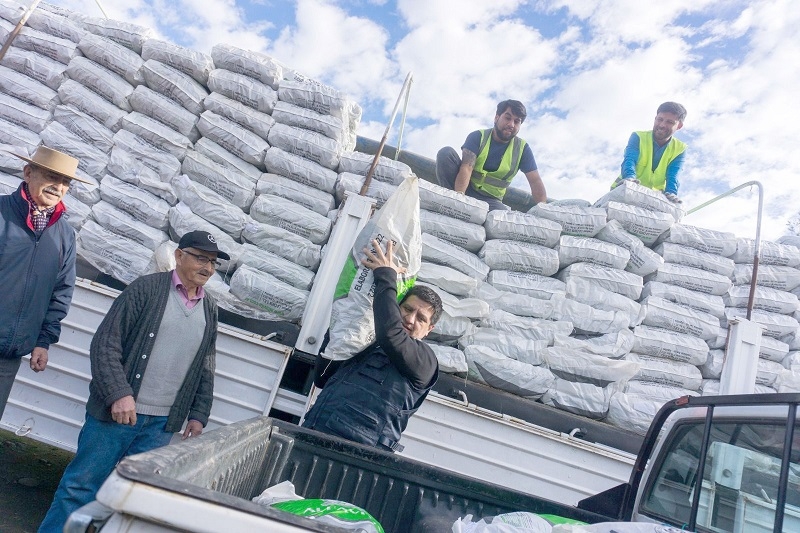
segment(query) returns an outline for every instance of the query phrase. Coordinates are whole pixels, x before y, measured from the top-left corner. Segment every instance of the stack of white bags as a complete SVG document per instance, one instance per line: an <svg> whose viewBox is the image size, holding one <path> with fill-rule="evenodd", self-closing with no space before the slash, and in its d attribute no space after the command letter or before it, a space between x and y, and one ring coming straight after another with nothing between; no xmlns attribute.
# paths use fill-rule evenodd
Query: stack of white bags
<svg viewBox="0 0 800 533"><path fill-rule="evenodd" d="M558 202L534 207L529 213L493 211L484 220L486 240L475 259L460 238L424 234L423 266L418 279L437 287L445 303L445 315L431 336L435 344L441 367L502 390L643 433L663 402L684 395L717 393L729 320L744 314L752 257L753 241L678 223L684 214L659 193L634 184L623 184L590 206L576 201ZM798 288L797 247L766 242L753 318L765 327L756 391L796 390L798 359L796 354L797 302L790 290ZM470 206L473 200L456 195L469 215L447 210L459 220L484 217L482 212Z"/></svg>
<svg viewBox="0 0 800 533"><path fill-rule="evenodd" d="M0 66L0 123L4 148L28 156L41 142L80 159L79 174L95 186L75 183L65 201L78 238L80 256L100 270L127 283L160 265L184 232L202 228L214 234L223 249L231 255L208 286L225 308L256 318L299 320L332 223L326 216L333 208L339 158L353 149L361 111L357 104L337 91L306 78L267 56L219 44L208 55L156 39L152 30L127 23L89 17L44 3L35 11ZM0 185L6 193L18 188L23 161L7 155L0 157ZM12 1L0 2L0 33L8 34L26 9Z"/></svg>
<svg viewBox="0 0 800 533"><path fill-rule="evenodd" d="M343 93L308 78L266 55L219 43L208 55L156 39L152 30L128 23L88 17L43 2L0 62L0 191L5 194L17 189L24 162L5 151L28 155L42 143L80 159L79 175L94 185L74 184L66 198L69 220L78 233L78 255L100 270L126 283L147 272L168 268L179 236L195 228L210 231L230 257L206 286L226 309L250 318L299 321L342 200L361 190L373 156L353 151L362 109ZM626 182L594 203L569 201L534 206L529 212L489 211L486 203L420 180L419 187L422 263L416 282L431 286L443 297L444 313L429 338L443 371L461 374L497 389L642 433L663 401L687 394L713 394L718 390L729 321L745 315L754 254L753 241L680 223L684 213L659 192ZM800 391L800 346L798 300L800 293L800 238L785 237L780 243L763 242L752 319L765 328L757 379L759 392ZM381 157L366 193L380 207L412 172L407 165ZM4 40L26 9L12 0L0 0L0 39Z"/></svg>

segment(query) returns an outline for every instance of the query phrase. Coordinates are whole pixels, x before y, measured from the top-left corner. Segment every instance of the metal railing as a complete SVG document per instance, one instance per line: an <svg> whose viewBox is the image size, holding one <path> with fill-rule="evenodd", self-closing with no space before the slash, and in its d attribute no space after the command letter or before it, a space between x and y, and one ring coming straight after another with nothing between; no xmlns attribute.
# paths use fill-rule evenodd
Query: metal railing
<svg viewBox="0 0 800 533"><path fill-rule="evenodd" d="M381 153L387 141L388 135L398 112L399 105L405 94L405 103L403 111L402 120L400 131L400 138L398 142L397 152L395 158L399 155L400 147L404 127L411 84L413 80L413 74L409 72L402 86L389 121L387 125L383 136L376 151L372 164L369 169L359 194L365 195L369 187L374 171L378 164Z"/></svg>
<svg viewBox="0 0 800 533"><path fill-rule="evenodd" d="M762 221L763 201L763 185L758 181L753 180L746 182L699 205L687 211L687 215L694 213L720 200L733 194L746 187L756 186L758 190L758 206L753 268L748 301L746 319L750 321L753 307L760 254L761 226Z"/></svg>

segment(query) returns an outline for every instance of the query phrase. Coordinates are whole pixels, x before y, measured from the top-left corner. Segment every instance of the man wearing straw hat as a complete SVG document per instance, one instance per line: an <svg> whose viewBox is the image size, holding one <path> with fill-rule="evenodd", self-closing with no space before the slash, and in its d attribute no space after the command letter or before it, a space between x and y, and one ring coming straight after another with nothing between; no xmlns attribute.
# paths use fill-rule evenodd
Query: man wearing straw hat
<svg viewBox="0 0 800 533"><path fill-rule="evenodd" d="M79 160L41 145L30 158L12 154L28 162L24 169L24 180L13 194L0 196L0 292L3 302L0 312L0 418L3 412L23 356L30 354L30 368L35 372L44 371L48 362L48 350L50 345L58 341L61 329L60 322L67 313L71 301L75 279L75 233L64 217L66 209L61 200L68 190L72 180L84 181L75 175Z"/></svg>

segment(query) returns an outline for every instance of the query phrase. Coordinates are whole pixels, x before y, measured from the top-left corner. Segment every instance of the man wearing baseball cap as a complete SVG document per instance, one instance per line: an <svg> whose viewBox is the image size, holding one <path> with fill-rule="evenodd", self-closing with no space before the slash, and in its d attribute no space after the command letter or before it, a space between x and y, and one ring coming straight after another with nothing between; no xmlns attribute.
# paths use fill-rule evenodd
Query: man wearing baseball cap
<svg viewBox="0 0 800 533"><path fill-rule="evenodd" d="M23 356L31 354L29 366L35 373L46 369L49 346L58 341L61 329L60 323L70 306L75 280L75 235L64 216L66 209L61 200L68 190L72 180L85 181L75 175L79 160L41 145L30 158L8 152L27 162L23 170L23 180L17 190L11 194L0 196L0 292L3 302L0 312L0 419L3 412Z"/></svg>
<svg viewBox="0 0 800 533"><path fill-rule="evenodd" d="M202 287L214 273L219 259L230 260L229 255L220 250L213 235L204 231L192 231L182 236L175 252L176 268L172 271L142 276L130 284L117 298L95 333L90 347L91 379L84 426L79 436L76 454L64 473L48 513L40 527L39 532L60 532L69 514L94 499L97 491L122 457L165 446L188 418L182 439L200 434L208 421L212 403L217 329L217 303Z"/></svg>

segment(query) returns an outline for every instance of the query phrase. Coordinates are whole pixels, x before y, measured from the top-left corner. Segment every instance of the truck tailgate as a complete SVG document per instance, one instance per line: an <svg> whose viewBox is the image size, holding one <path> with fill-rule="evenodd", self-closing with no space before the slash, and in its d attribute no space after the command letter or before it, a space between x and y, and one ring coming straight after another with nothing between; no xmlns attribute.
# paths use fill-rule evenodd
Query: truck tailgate
<svg viewBox="0 0 800 533"><path fill-rule="evenodd" d="M596 443L588 442L564 432L555 431L535 424L436 394L430 394L404 431L401 442L405 447L401 455L526 493L572 505L583 499L628 481L636 455Z"/></svg>

